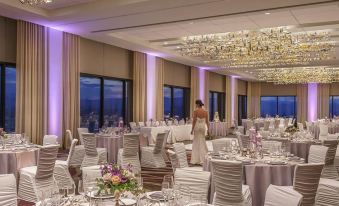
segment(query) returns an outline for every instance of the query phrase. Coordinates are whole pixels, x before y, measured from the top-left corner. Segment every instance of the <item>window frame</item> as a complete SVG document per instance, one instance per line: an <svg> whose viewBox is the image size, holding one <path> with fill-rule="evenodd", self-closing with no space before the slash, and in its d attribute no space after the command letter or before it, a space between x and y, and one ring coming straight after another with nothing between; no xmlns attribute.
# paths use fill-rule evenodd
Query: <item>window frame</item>
<svg viewBox="0 0 339 206"><path fill-rule="evenodd" d="M104 84L105 80L122 81L123 83L123 106L122 111L124 115L123 116L124 124L127 125L129 124L133 117L132 116L133 112L127 112L133 110L133 81L130 79L126 79L101 75L85 73L80 73L80 78L82 77L92 78L96 78L100 79L100 105L99 124L99 128L103 127L104 121ZM126 95L127 93L126 88L127 82L129 82L131 88L129 92L130 97L128 97L129 101L129 103L126 109ZM79 102L79 107L81 107L80 103ZM80 84L80 79L79 80L79 86Z"/></svg>
<svg viewBox="0 0 339 206"><path fill-rule="evenodd" d="M190 116L190 88L186 87L177 86L173 85L164 84L162 89L164 90L164 87L169 87L171 92L171 96L170 100L171 104L170 113L170 118L174 118L174 89L183 89L184 93L184 105L183 112L184 110L183 118L189 118ZM165 116L167 114L164 114L164 118ZM163 106L164 107L165 107L164 103ZM163 98L164 100L164 97ZM165 111L165 108L164 109Z"/></svg>
<svg viewBox="0 0 339 206"><path fill-rule="evenodd" d="M334 114L333 113L334 109L333 111L334 107L334 103L333 105L334 101L333 103L334 97L339 97L339 95L330 95L329 98L329 114L330 118L333 118Z"/></svg>
<svg viewBox="0 0 339 206"><path fill-rule="evenodd" d="M261 111L261 101L262 103L261 98L264 97L275 97L276 99L276 108L277 114L275 114L280 116L279 113L279 100L278 102L279 97L294 97L294 114L293 118L296 118L297 114L297 96L295 95L281 95L277 96L263 95L265 96L260 96L260 115L261 117L265 117L266 116L262 116Z"/></svg>
<svg viewBox="0 0 339 206"><path fill-rule="evenodd" d="M17 70L16 65L15 63L1 62L0 63L0 79L1 77L0 84L0 91L1 89L0 96L0 101L1 105L0 110L0 127L4 129L6 132L5 121L5 111L6 107L5 103L6 91L6 67L13 67Z"/></svg>
<svg viewBox="0 0 339 206"><path fill-rule="evenodd" d="M226 100L226 96L225 92L221 92L212 90L209 90L208 96L208 100L209 102L210 100L210 95L217 94L217 96L218 98L220 94L221 96L221 98L217 100L218 106L221 105L220 108L221 108L221 112L218 111L219 115L220 121L223 121L225 118L226 111L225 110ZM210 116L209 119L211 121L213 121L215 110L211 116L211 111L209 111L208 114ZM212 104L209 103L209 110L211 109L211 105L213 105L214 105L214 98L212 98ZM219 109L218 107L217 109Z"/></svg>

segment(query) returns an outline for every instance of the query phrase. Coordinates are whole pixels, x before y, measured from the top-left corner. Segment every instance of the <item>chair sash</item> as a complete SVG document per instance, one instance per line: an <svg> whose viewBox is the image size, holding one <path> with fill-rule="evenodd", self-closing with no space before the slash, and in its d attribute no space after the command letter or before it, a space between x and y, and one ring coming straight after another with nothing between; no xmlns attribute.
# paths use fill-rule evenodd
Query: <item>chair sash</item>
<svg viewBox="0 0 339 206"><path fill-rule="evenodd" d="M308 164L300 164L296 166L294 176L293 188L298 192L303 195L302 205L313 205L315 201L316 193L317 191L320 178L324 164L320 163L310 163Z"/></svg>
<svg viewBox="0 0 339 206"><path fill-rule="evenodd" d="M83 145L84 144L83 139L83 135L81 134L85 133L89 133L89 132L88 128L77 128L78 133L80 141L80 144Z"/></svg>
<svg viewBox="0 0 339 206"><path fill-rule="evenodd" d="M39 151L39 157L37 166L36 179L46 179L52 177L53 175L54 168L56 159L57 159L57 155L59 146L55 145L50 145L48 146L43 146Z"/></svg>
<svg viewBox="0 0 339 206"><path fill-rule="evenodd" d="M16 179L14 175L12 174L7 174L3 175L0 175L0 205L3 206L13 206L17 205L17 188Z"/></svg>
<svg viewBox="0 0 339 206"><path fill-rule="evenodd" d="M180 168L186 167L190 166L188 164L186 151L185 146L183 143L175 143L174 142L173 147L176 157L177 160Z"/></svg>
<svg viewBox="0 0 339 206"><path fill-rule="evenodd" d="M212 172L215 184L216 198L215 202L239 203L243 201L242 188L242 183L243 167L241 162L234 161L220 160L212 160Z"/></svg>
<svg viewBox="0 0 339 206"><path fill-rule="evenodd" d="M75 152L75 146L76 146L78 141L77 139L73 139L71 143L71 144L67 160L66 159L67 165L68 167L69 165L71 160Z"/></svg>
<svg viewBox="0 0 339 206"><path fill-rule="evenodd" d="M93 157L98 156L98 154L96 146L96 138L94 134L92 133L82 133L84 145L85 151L85 155Z"/></svg>
<svg viewBox="0 0 339 206"><path fill-rule="evenodd" d="M153 152L154 154L158 154L162 152L164 147L164 141L166 137L166 133L158 133L157 136L154 149Z"/></svg>
<svg viewBox="0 0 339 206"><path fill-rule="evenodd" d="M329 148L321 145L311 145L310 148L308 159L308 163L321 163L325 164L326 157L328 149Z"/></svg>
<svg viewBox="0 0 339 206"><path fill-rule="evenodd" d="M124 135L123 144L123 154L121 155L128 157L132 156L136 156L139 151L139 133L132 133L130 134L126 134Z"/></svg>

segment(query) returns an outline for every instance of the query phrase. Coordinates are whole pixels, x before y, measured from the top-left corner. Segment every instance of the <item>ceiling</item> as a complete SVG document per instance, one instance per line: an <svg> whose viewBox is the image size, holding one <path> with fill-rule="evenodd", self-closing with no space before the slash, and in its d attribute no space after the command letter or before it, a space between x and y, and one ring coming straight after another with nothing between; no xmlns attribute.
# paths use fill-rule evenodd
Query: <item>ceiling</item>
<svg viewBox="0 0 339 206"><path fill-rule="evenodd" d="M241 68L234 70L220 69L191 57L184 57L177 51L182 37L186 36L246 30L257 30L262 28L284 26L292 26L291 31L313 31L327 29L330 33L332 41L339 41L339 1L313 0L194 0L73 0L54 0L54 3L41 7L34 7L23 5L17 0L0 0L0 15L34 22L79 35L91 39L133 50L144 52L182 63L213 70L222 74L232 74L247 79L255 80L256 76ZM322 65L339 66L339 50L336 46L336 59L312 63L316 65Z"/></svg>

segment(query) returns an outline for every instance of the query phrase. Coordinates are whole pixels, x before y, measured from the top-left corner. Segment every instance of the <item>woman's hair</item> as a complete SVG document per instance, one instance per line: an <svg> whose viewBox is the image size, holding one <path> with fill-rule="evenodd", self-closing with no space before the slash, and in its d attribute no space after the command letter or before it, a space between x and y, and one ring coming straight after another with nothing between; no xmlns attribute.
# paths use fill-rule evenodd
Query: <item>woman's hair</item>
<svg viewBox="0 0 339 206"><path fill-rule="evenodd" d="M196 100L195 103L197 105L200 107L204 106L203 102L199 99L200 100Z"/></svg>

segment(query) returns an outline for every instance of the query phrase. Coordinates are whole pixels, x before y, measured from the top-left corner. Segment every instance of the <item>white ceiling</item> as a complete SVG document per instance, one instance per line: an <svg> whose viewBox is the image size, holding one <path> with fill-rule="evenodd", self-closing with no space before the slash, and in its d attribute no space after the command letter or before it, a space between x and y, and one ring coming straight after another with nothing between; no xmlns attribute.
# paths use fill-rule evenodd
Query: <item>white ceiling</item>
<svg viewBox="0 0 339 206"><path fill-rule="evenodd" d="M286 26L295 26L294 31L325 29L333 29L332 34L338 40L339 30L339 1L311 0L194 0L54 0L54 3L42 8L29 6L20 4L18 0L0 0L0 15L30 21L80 35L87 38L133 50L155 54L174 61L191 65L205 67L209 66L195 59L181 56L174 50L176 46L170 47L164 45L164 41L174 45L177 41L170 38L179 38L185 36L220 32L237 31L247 29L258 29L267 27ZM216 70L217 72L227 74L231 73L239 75L245 78L252 78L254 77L240 69L236 71ZM339 60L317 63L324 64L339 65ZM158 42L149 42L154 39ZM266 15L267 11L271 15Z"/></svg>

